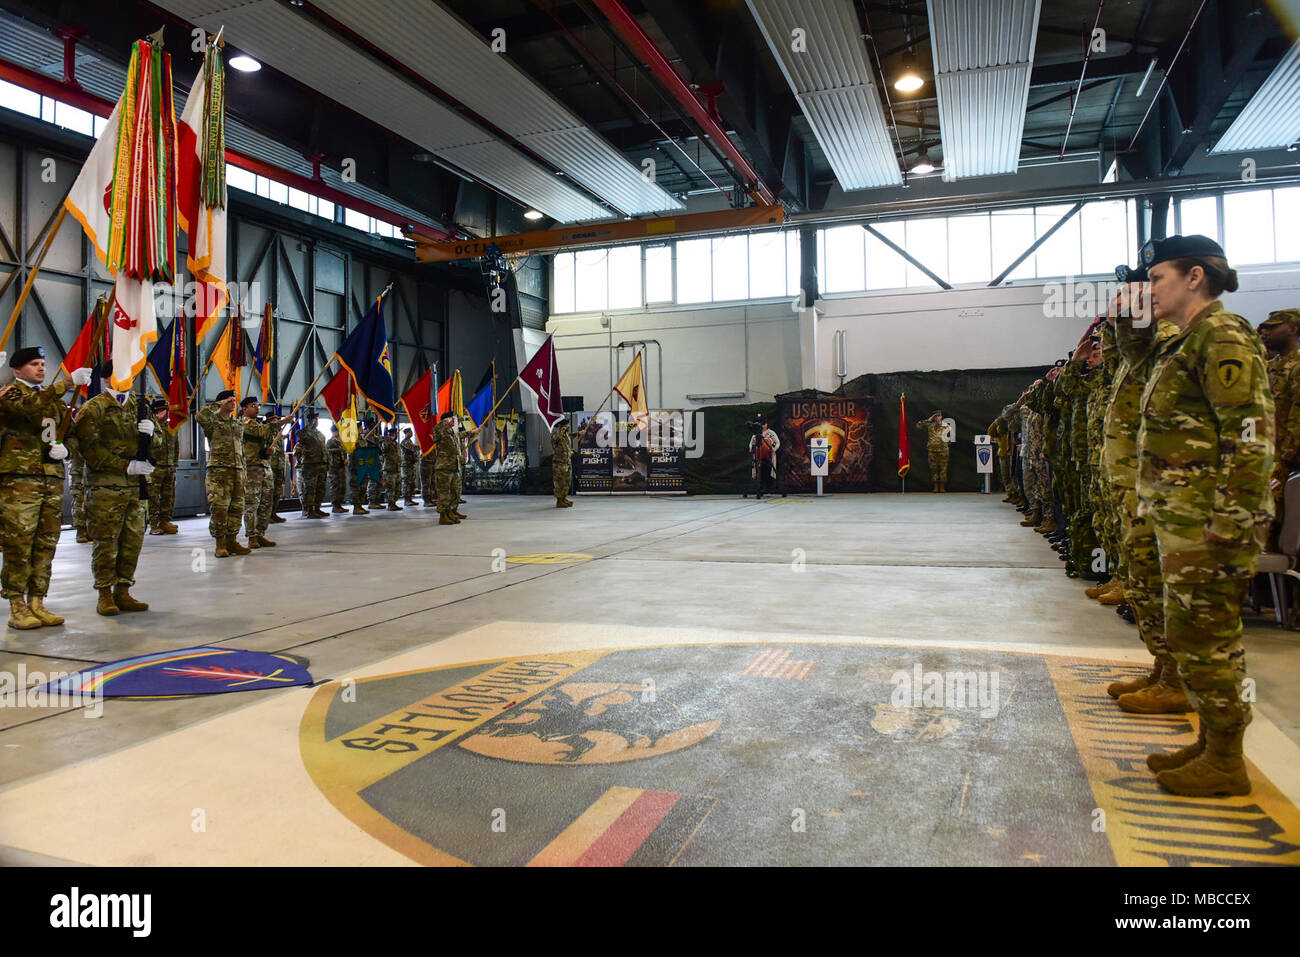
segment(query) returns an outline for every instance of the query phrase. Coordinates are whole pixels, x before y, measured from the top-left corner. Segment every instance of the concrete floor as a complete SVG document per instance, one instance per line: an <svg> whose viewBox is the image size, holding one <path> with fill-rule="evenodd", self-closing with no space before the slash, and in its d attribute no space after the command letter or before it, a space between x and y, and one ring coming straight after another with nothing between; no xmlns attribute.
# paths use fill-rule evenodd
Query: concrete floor
<svg viewBox="0 0 1300 957"><path fill-rule="evenodd" d="M66 626L0 636L0 671L72 671L115 659L206 643L304 656L320 682L579 649L743 644L734 654L748 660L772 644L919 648L963 668L973 652L1024 688L1025 721L1068 729L1023 753L1057 754L1080 731L1063 688L1098 662L1130 670L1146 661L1134 628L1081 594L1085 583L1065 578L1055 554L994 496L913 494L746 500L730 497L579 497L571 510L555 510L549 498L510 496L472 497L460 526L439 527L433 508L275 524L276 548L217 560L203 519L181 520L179 536L147 537L134 595L153 604L149 614L97 617L88 572L90 548L63 534L47 605L68 619ZM99 824L132 832L157 790L138 784L261 727L278 729L230 760L263 764L273 754L305 796L292 814L301 822L338 818L339 799L312 792L295 732L318 688L142 702L106 701L102 718L89 720L76 709L0 709L0 862L212 863L211 848L164 851L165 834L94 855L57 836L82 805L59 803L76 782L98 789ZM1275 786L1280 825L1291 838L1300 775L1300 636L1256 617L1247 622L1247 665L1258 686L1257 720L1247 740L1247 752ZM826 844L754 846L753 853L707 853L723 845L701 822L723 822L721 784L682 797L632 862L830 862L846 836ZM963 862L1042 862L1036 847L1061 843L1047 817L1008 854L971 845L966 831L941 823L946 798L895 809L894 819L966 850ZM1105 805L1086 747L1052 761L1071 792L1068 811ZM887 674L901 659L894 653L858 651L853 663L840 651L820 653L820 676ZM382 836L383 823L363 827L384 842L359 845L344 863L442 861ZM980 790L989 765L977 760L959 778L962 808L1027 800L1014 790ZM221 850L220 863L329 862L329 851L275 853L244 843ZM650 778L633 783L610 780L590 814L609 814L639 794L660 794ZM1005 727L971 739L1013 778L1017 734ZM446 859L525 864L534 855L527 840L516 851L474 855L472 842ZM1129 862L1117 848L1082 848L1055 863ZM924 854L903 853L884 842L859 861L925 863ZM790 709L791 686L767 685L757 704ZM705 655L699 673L735 674L738 659ZM709 745L737 749L731 720ZM193 787L212 793L211 769L195 768ZM511 557L575 555L558 563L514 563ZM370 794L369 805L401 804L401 796ZM1191 733L1186 721L1172 718L1169 734ZM731 713L706 693L700 707ZM771 772L793 775L801 773L774 759ZM1003 826L991 819L980 826L999 835ZM101 788L114 781L121 800Z"/></svg>

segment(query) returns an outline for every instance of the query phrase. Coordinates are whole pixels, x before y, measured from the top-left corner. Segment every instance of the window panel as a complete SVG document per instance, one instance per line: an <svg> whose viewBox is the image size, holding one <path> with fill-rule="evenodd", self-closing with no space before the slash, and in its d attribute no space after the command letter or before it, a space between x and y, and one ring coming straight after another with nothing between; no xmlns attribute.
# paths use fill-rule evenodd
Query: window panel
<svg viewBox="0 0 1300 957"><path fill-rule="evenodd" d="M256 191L258 195L268 199L270 195L270 181L265 177L259 175L256 177L257 183ZM361 223L357 228L365 229L365 217L361 217Z"/></svg>
<svg viewBox="0 0 1300 957"><path fill-rule="evenodd" d="M639 246L632 245L609 249L609 309L638 308L642 305L641 274L641 254Z"/></svg>
<svg viewBox="0 0 1300 957"><path fill-rule="evenodd" d="M364 231L369 231L369 218L361 213L349 208L344 208L344 223L349 226Z"/></svg>
<svg viewBox="0 0 1300 957"><path fill-rule="evenodd" d="M749 296L754 299L786 296L787 287L786 264L787 251L785 233L773 231L765 231L749 235Z"/></svg>
<svg viewBox="0 0 1300 957"><path fill-rule="evenodd" d="M824 275L825 290L830 293L860 291L866 289L865 256L865 231L859 224L825 229L825 251L826 263Z"/></svg>
<svg viewBox="0 0 1300 957"><path fill-rule="evenodd" d="M907 263L900 255L874 235L862 230L865 238L867 266L866 290L876 290L902 288L906 285ZM874 224L875 229L902 248L905 242L905 223L900 222Z"/></svg>
<svg viewBox="0 0 1300 957"><path fill-rule="evenodd" d="M90 113L62 102L57 102L55 114L57 125L93 137L94 117Z"/></svg>
<svg viewBox="0 0 1300 957"><path fill-rule="evenodd" d="M1125 205L1122 201L1098 202L1087 204L1080 211L1082 236L1083 274L1096 274L1113 275L1114 268L1121 263L1129 264L1127 244L1127 225Z"/></svg>
<svg viewBox="0 0 1300 957"><path fill-rule="evenodd" d="M796 230L790 230L785 233L786 241L786 256L787 282L786 295L797 295L801 289L801 233Z"/></svg>
<svg viewBox="0 0 1300 957"><path fill-rule="evenodd" d="M1218 198L1213 196L1180 199L1180 217L1179 234L1184 235L1204 235L1216 241L1220 240L1218 226Z"/></svg>
<svg viewBox="0 0 1300 957"><path fill-rule="evenodd" d="M1293 262L1300 261L1300 187L1274 189L1276 236L1276 256L1278 262Z"/></svg>
<svg viewBox="0 0 1300 957"><path fill-rule="evenodd" d="M1080 275L1081 270L1081 243L1079 214L1075 213L1056 230L1036 251L1036 270L1038 278L1045 278ZM1042 237L1072 208L1068 205L1035 207L1036 237Z"/></svg>
<svg viewBox="0 0 1300 957"><path fill-rule="evenodd" d="M949 261L947 279L951 284L978 283L988 283L991 278L991 247L990 222L988 214L949 217L948 224Z"/></svg>
<svg viewBox="0 0 1300 957"><path fill-rule="evenodd" d="M556 313L570 313L575 311L574 262L574 253L561 253L554 256L553 277L553 291L554 309Z"/></svg>
<svg viewBox="0 0 1300 957"><path fill-rule="evenodd" d="M0 79L0 106L31 116L37 117L41 116L41 97L38 93Z"/></svg>
<svg viewBox="0 0 1300 957"><path fill-rule="evenodd" d="M1223 195L1225 239L1223 244L1229 263L1234 266L1271 263L1275 261L1273 242L1273 207L1271 190L1254 190L1245 192L1230 193Z"/></svg>
<svg viewBox="0 0 1300 957"><path fill-rule="evenodd" d="M575 253L575 307L578 312L605 310L608 306L608 261L609 249L580 250Z"/></svg>
<svg viewBox="0 0 1300 957"><path fill-rule="evenodd" d="M991 214L991 233L993 253L993 278L997 276L1030 246L1035 240L1034 209L995 210ZM1032 279L1035 275L1034 256L1030 256L1002 281Z"/></svg>
<svg viewBox="0 0 1300 957"><path fill-rule="evenodd" d="M282 204L288 204L288 188L285 184L274 181L269 181L268 198L275 202Z"/></svg>
<svg viewBox="0 0 1300 957"><path fill-rule="evenodd" d="M107 119L99 116L94 116L94 131L93 135L97 139L100 137L107 125Z"/></svg>
<svg viewBox="0 0 1300 957"><path fill-rule="evenodd" d="M712 270L713 282L712 297L714 301L732 301L743 300L749 298L748 283L748 243L746 234L713 238L712 243Z"/></svg>
<svg viewBox="0 0 1300 957"><path fill-rule="evenodd" d="M947 220L943 216L910 220L905 223L906 251L940 277L945 278L948 271L948 249ZM914 266L908 263L906 269L906 285L911 286L936 286L935 282Z"/></svg>
<svg viewBox="0 0 1300 957"><path fill-rule="evenodd" d="M54 123L56 114L56 101L48 97L41 97L40 117L44 122Z"/></svg>
<svg viewBox="0 0 1300 957"><path fill-rule="evenodd" d="M317 214L333 221L335 216L335 207L333 203L324 199L318 199Z"/></svg>
<svg viewBox="0 0 1300 957"><path fill-rule="evenodd" d="M242 168L227 164L226 173L227 187L239 189L252 193L256 193L256 178L254 174Z"/></svg>
<svg viewBox="0 0 1300 957"><path fill-rule="evenodd" d="M302 210L309 210L310 206L309 201L311 197L307 193L293 188L288 188L288 204L293 207Z"/></svg>
<svg viewBox="0 0 1300 957"><path fill-rule="evenodd" d="M658 303L671 302L673 298L672 263L672 247L667 245L645 246L645 294L647 303Z"/></svg>
<svg viewBox="0 0 1300 957"><path fill-rule="evenodd" d="M686 240L677 242L677 303L693 303L706 302L712 300L712 291L711 240L706 239Z"/></svg>

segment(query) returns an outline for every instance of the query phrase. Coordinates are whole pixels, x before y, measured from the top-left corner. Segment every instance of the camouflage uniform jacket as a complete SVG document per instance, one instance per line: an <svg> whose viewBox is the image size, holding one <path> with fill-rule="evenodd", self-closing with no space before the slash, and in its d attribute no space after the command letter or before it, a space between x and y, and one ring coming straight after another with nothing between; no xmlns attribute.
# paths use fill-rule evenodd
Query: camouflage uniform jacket
<svg viewBox="0 0 1300 957"><path fill-rule="evenodd" d="M1274 398L1276 415L1276 426L1277 462L1290 468L1300 456L1300 349L1268 361L1268 381Z"/></svg>
<svg viewBox="0 0 1300 957"><path fill-rule="evenodd" d="M925 419L917 422L915 427L926 431L926 450L946 450L948 445L943 436L943 421L936 423Z"/></svg>
<svg viewBox="0 0 1300 957"><path fill-rule="evenodd" d="M1158 526L1196 526L1227 540L1229 548L1248 553L1262 547L1274 509L1268 481L1274 464L1273 401L1268 389L1264 348L1253 328L1242 317L1226 312L1216 300L1191 321L1188 327L1158 346L1141 401L1142 420L1138 436L1139 460L1138 490L1140 512L1151 516ZM1224 564L1243 566L1225 553Z"/></svg>
<svg viewBox="0 0 1300 957"><path fill-rule="evenodd" d="M421 454L419 446L410 438L404 438L400 444L402 455L403 466L409 470L414 470L418 467Z"/></svg>
<svg viewBox="0 0 1300 957"><path fill-rule="evenodd" d="M461 458L461 451L459 435L447 422L440 422L434 431L435 447L435 471L458 471Z"/></svg>
<svg viewBox="0 0 1300 957"><path fill-rule="evenodd" d="M86 485L93 486L131 487L139 484L139 477L126 475L127 463L136 457L139 445L139 435L137 421L137 397L130 393L120 405L109 392L104 391L87 401L77 413L74 428L86 465Z"/></svg>
<svg viewBox="0 0 1300 957"><path fill-rule="evenodd" d="M283 481L287 467L287 453L283 436L280 425L272 427L271 467L276 478Z"/></svg>
<svg viewBox="0 0 1300 957"><path fill-rule="evenodd" d="M273 442L277 434L277 429L253 419L245 419L243 426L243 456L245 469L261 468L270 470L272 462L270 455L263 456L264 452L269 453Z"/></svg>
<svg viewBox="0 0 1300 957"><path fill-rule="evenodd" d="M572 456L572 443L569 429L555 429L551 435L554 453L553 459L555 466L566 470L571 468Z"/></svg>
<svg viewBox="0 0 1300 957"><path fill-rule="evenodd" d="M385 471L391 474L399 472L401 467L402 455L400 444L392 432L388 432L379 441Z"/></svg>
<svg viewBox="0 0 1300 957"><path fill-rule="evenodd" d="M161 469L174 468L178 465L179 451L179 436L169 430L166 424L153 417L155 430L151 440L151 456L156 467Z"/></svg>
<svg viewBox="0 0 1300 957"><path fill-rule="evenodd" d="M62 388L53 384L43 388L35 388L17 379L0 393L0 474L38 477L43 476L62 478L64 474L63 462L46 459L49 444L42 438L47 426L45 419L53 420L56 430L66 414L66 406L61 399Z"/></svg>
<svg viewBox="0 0 1300 957"><path fill-rule="evenodd" d="M213 467L244 468L244 446L243 437L245 420L238 416L228 416L221 412L218 404L214 402L203 408L197 415L197 420L208 438L209 450L207 465Z"/></svg>
<svg viewBox="0 0 1300 957"><path fill-rule="evenodd" d="M325 443L325 450L328 462L328 468L336 470L341 470L347 468L347 453L342 444L341 439L337 436L332 436Z"/></svg>
<svg viewBox="0 0 1300 957"><path fill-rule="evenodd" d="M300 430L294 453L296 463L299 467L314 466L325 466L328 457L332 459L332 455L327 455L327 445L325 439L315 427L309 425ZM341 442L338 451L342 453ZM339 441L332 438L330 441Z"/></svg>
<svg viewBox="0 0 1300 957"><path fill-rule="evenodd" d="M1103 448L1101 461L1106 481L1129 490L1136 488L1139 462L1137 438L1140 421L1139 403L1154 360L1156 349L1178 333L1178 327L1162 320L1153 335L1147 330L1135 330L1125 322L1117 328L1117 348L1122 352L1110 386L1103 423Z"/></svg>

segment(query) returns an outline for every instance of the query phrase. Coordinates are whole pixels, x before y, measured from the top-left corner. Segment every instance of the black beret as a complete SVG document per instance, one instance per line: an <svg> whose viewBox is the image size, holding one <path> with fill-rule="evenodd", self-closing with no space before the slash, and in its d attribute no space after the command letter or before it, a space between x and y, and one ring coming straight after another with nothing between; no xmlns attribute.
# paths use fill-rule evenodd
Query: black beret
<svg viewBox="0 0 1300 957"><path fill-rule="evenodd" d="M152 411L156 412L166 410L169 408L169 403L167 399L154 399L150 407Z"/></svg>
<svg viewBox="0 0 1300 957"><path fill-rule="evenodd" d="M45 352L43 347L36 346L19 349L15 351L9 358L9 366L12 368L19 368L37 359L41 359L45 358Z"/></svg>
<svg viewBox="0 0 1300 957"><path fill-rule="evenodd" d="M224 401L227 399L235 397L235 393L233 390L227 389L219 392L216 396L215 401L220 402Z"/></svg>
<svg viewBox="0 0 1300 957"><path fill-rule="evenodd" d="M455 414L453 411L448 411L441 414L438 421L444 421L448 419L453 418Z"/></svg>
<svg viewBox="0 0 1300 957"><path fill-rule="evenodd" d="M239 406L241 410L251 405L257 406L260 405L259 400L253 396L249 396L242 400Z"/></svg>

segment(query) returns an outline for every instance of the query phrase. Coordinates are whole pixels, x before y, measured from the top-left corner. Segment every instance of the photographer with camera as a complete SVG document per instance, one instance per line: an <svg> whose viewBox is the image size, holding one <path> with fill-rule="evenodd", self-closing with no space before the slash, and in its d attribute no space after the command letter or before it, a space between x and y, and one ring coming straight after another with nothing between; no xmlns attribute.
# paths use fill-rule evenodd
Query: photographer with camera
<svg viewBox="0 0 1300 957"><path fill-rule="evenodd" d="M759 417L754 421L745 423L751 432L749 447L751 458L751 474L755 481L756 498L761 499L765 490L771 492L774 488L776 469L776 456L780 446L780 441L776 433L767 426L763 418Z"/></svg>

